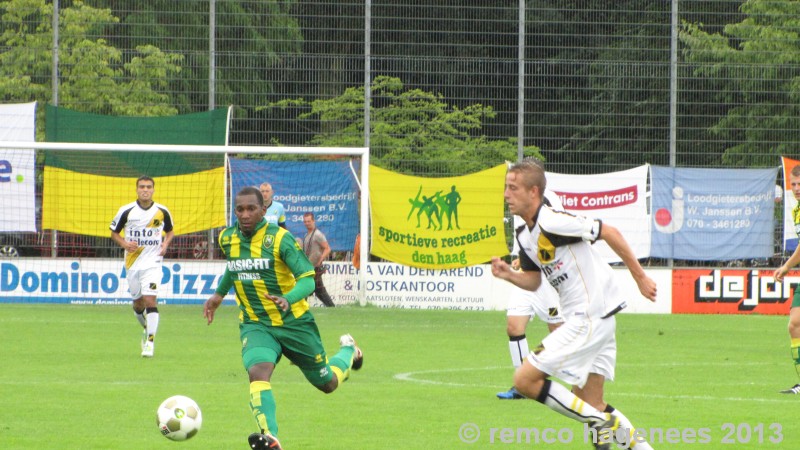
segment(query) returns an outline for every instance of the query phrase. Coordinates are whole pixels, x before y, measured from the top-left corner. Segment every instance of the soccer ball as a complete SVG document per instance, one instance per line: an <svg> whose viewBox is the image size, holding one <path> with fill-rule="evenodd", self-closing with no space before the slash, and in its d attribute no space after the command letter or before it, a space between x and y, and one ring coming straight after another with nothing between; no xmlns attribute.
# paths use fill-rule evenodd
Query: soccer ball
<svg viewBox="0 0 800 450"><path fill-rule="evenodd" d="M186 440L197 434L201 427L202 421L202 416L200 408L194 400L185 396L177 395L168 398L162 402L157 411L157 424L163 436L171 440L178 441Z"/></svg>

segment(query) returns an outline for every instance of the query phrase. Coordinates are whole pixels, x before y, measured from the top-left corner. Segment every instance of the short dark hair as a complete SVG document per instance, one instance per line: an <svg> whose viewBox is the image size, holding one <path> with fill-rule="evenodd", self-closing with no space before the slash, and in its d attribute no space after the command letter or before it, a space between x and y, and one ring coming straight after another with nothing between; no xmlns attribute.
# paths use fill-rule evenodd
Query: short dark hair
<svg viewBox="0 0 800 450"><path fill-rule="evenodd" d="M310 218L314 219L314 214L310 212L307 212L303 214L304 219L306 217L312 217Z"/></svg>
<svg viewBox="0 0 800 450"><path fill-rule="evenodd" d="M150 181L154 184L152 185L155 186L155 182L154 179L149 176L143 175L144 176L140 176L136 181L136 186L138 187L139 182L142 181Z"/></svg>
<svg viewBox="0 0 800 450"><path fill-rule="evenodd" d="M264 206L264 201L263 196L259 189L252 186L248 186L241 189L237 194L237 196L254 195L256 196L259 204L259 206Z"/></svg>

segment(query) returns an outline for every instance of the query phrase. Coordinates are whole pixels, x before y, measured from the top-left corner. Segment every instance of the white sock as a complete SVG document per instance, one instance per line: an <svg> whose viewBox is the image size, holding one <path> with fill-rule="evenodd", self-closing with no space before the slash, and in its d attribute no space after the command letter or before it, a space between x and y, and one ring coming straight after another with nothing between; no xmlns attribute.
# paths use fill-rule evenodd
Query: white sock
<svg viewBox="0 0 800 450"><path fill-rule="evenodd" d="M620 419L620 428L628 430L630 436L636 439L631 439L629 448L639 450L653 450L653 447L649 443L644 440L644 436L640 435L634 436L635 429L630 420L619 410L608 404L605 411L614 415Z"/></svg>
<svg viewBox="0 0 800 450"><path fill-rule="evenodd" d="M513 366L518 369L521 366L524 359L529 352L526 336L524 335L518 336L509 337L509 349Z"/></svg>
<svg viewBox="0 0 800 450"><path fill-rule="evenodd" d="M559 383L546 380L539 397L535 399L544 404L553 410L569 418L585 423L592 423L606 420L606 414L596 409L579 398L568 389Z"/></svg>
<svg viewBox="0 0 800 450"><path fill-rule="evenodd" d="M146 326L149 341L153 341L158 328L159 320L159 314L157 308L146 308L145 312Z"/></svg>

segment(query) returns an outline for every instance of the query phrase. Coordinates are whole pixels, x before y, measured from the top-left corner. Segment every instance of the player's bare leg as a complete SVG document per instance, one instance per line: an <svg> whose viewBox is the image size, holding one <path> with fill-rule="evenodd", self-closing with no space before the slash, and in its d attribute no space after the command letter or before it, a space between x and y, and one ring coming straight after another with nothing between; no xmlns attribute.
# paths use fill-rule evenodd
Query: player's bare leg
<svg viewBox="0 0 800 450"><path fill-rule="evenodd" d="M791 307L789 315L789 320L788 329L791 341L790 348L792 358L796 372L800 377L800 307ZM800 394L800 383L799 383L788 389L781 391L781 393L790 394Z"/></svg>

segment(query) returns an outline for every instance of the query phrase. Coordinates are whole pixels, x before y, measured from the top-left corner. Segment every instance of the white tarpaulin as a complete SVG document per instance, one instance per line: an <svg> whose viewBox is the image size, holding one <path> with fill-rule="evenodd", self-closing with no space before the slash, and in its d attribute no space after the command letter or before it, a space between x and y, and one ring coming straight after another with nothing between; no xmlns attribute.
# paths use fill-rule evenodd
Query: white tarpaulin
<svg viewBox="0 0 800 450"><path fill-rule="evenodd" d="M0 149L0 212L0 231L36 231L35 202L35 151L27 149ZM14 141L31 142L35 141L35 118L36 102L31 103L0 105L0 141Z"/></svg>
<svg viewBox="0 0 800 450"><path fill-rule="evenodd" d="M547 172L547 187L558 194L564 209L574 214L600 219L619 229L631 247L637 258L649 257L651 244L650 224L647 206L648 201L647 182L649 166L645 165L628 170L596 175L570 175ZM597 241L596 246L607 262L619 262L619 258L604 241Z"/></svg>

